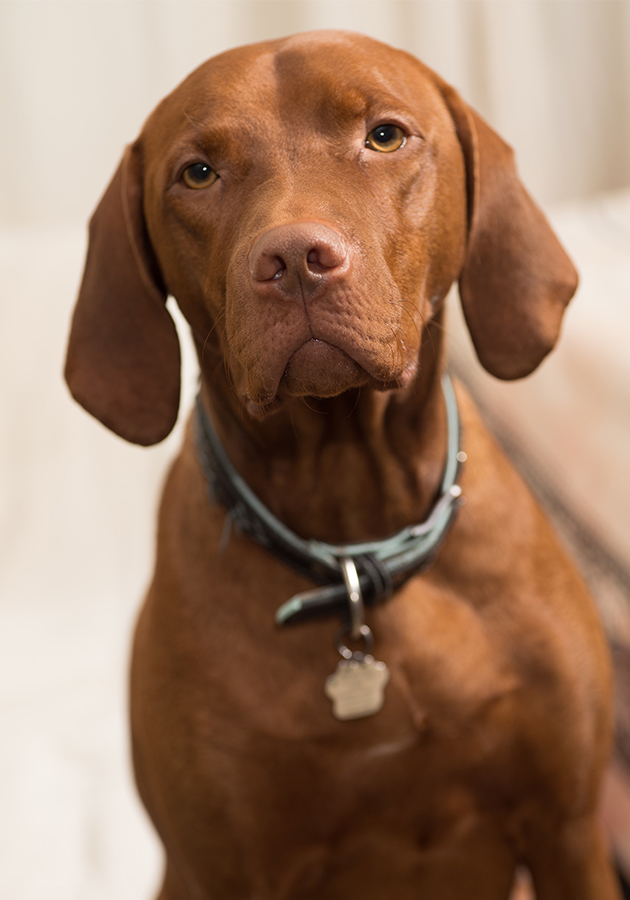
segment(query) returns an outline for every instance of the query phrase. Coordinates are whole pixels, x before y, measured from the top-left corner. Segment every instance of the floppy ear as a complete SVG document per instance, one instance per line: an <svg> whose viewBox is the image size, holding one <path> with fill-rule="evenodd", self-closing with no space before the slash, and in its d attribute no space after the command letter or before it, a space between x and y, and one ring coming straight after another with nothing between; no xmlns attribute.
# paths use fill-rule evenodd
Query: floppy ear
<svg viewBox="0 0 630 900"><path fill-rule="evenodd" d="M459 96L453 88L438 79L438 85L451 113L462 148L466 167L469 213L469 233L466 259L459 280L459 289L465 318L480 362L492 374L501 379L521 378L534 370L557 342L563 311L577 288L577 273L542 212L529 195L518 178L512 149Z"/></svg>
<svg viewBox="0 0 630 900"><path fill-rule="evenodd" d="M142 160L140 144L128 146L120 165L90 221L88 250L82 282L73 316L64 375L74 398L106 426L128 441L144 445L156 444L169 434L177 418L180 388L180 350L175 326L165 306L166 293L145 227L142 204Z"/></svg>

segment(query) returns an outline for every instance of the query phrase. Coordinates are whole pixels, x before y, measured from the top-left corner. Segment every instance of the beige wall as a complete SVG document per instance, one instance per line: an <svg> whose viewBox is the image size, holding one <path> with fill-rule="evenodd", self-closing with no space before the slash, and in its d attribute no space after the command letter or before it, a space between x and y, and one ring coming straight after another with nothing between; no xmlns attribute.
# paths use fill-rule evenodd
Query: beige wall
<svg viewBox="0 0 630 900"><path fill-rule="evenodd" d="M412 51L458 87L464 95L516 148L524 179L543 203L630 184L630 3L625 0L207 0L5 0L0 3L0 226L83 223L115 166L123 145L134 137L154 104L202 60L230 46L315 28L343 28L361 31Z"/></svg>

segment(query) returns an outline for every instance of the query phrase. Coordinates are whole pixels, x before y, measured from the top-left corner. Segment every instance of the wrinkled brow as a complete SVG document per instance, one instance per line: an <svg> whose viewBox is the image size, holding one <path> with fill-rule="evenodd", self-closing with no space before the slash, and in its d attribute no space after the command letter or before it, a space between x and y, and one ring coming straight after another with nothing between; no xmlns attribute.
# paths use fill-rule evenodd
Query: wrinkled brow
<svg viewBox="0 0 630 900"><path fill-rule="evenodd" d="M208 157L211 163L214 159L232 155L260 138L264 122L254 121L247 117L240 116L222 117L219 122L210 117L208 122L195 121L177 139L171 147L168 155L169 161L175 162L180 159L195 152Z"/></svg>

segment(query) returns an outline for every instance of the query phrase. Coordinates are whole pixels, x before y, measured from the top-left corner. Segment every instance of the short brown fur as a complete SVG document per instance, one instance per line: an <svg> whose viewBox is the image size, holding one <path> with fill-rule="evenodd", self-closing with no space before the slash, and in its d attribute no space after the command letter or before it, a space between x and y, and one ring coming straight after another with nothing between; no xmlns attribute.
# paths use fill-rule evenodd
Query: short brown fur
<svg viewBox="0 0 630 900"><path fill-rule="evenodd" d="M173 293L191 326L201 365L203 399L234 465L269 508L300 535L339 543L382 537L427 515L438 489L446 452L446 422L440 383L443 360L443 300L456 279L479 360L497 377L514 378L531 372L556 342L563 310L577 286L574 269L542 215L518 180L510 148L437 76L412 57L359 35L326 31L238 49L206 62L157 107L126 156L93 217L90 248L71 333L66 374L75 398L109 427L132 442L152 444L168 434L177 416L180 353L164 299ZM460 480L466 501L433 565L367 614L379 656L392 670L384 707L376 716L345 723L334 720L322 685L337 663L334 619L280 629L273 624L276 607L311 584L238 532L219 550L226 512L210 502L189 429L167 481L160 511L155 574L137 627L132 670L132 733L138 787L166 849L167 865L160 900L411 898L507 900L518 864L530 867L538 900L609 900L619 897L596 821L597 798L611 734L609 661L599 621L582 583L524 484L491 440L463 387L457 387L467 461ZM379 153L365 147L366 132L385 121L401 125L407 140L397 152ZM209 188L193 190L182 181L182 169L201 160L220 174ZM276 278L266 276L276 257L285 267Z"/></svg>

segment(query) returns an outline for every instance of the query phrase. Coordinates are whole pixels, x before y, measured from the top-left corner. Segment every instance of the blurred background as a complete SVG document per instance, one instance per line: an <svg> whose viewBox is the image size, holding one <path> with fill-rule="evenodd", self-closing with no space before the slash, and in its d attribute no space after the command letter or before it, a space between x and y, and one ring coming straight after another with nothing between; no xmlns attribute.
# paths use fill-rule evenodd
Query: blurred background
<svg viewBox="0 0 630 900"><path fill-rule="evenodd" d="M630 3L624 0L109 0L1 0L0 5L0 781L0 896L22 900L137 900L152 897L160 872L159 850L131 782L126 729L126 671L133 622L151 572L155 509L164 472L182 429L152 450L125 445L72 403L61 379L66 336L85 251L85 225L123 151L155 104L203 59L236 45L322 27L356 30L410 51L439 72L515 147L523 180L547 213L581 273L581 288L570 309L559 348L537 373L523 382L501 385L477 365L454 300L450 320L452 365L470 385L494 430L546 504L594 588L614 650L619 680L619 741L606 789L604 816L622 864L630 870L630 691L630 624L630 479L627 472L630 423ZM185 343L184 413L195 389L195 364Z"/></svg>

